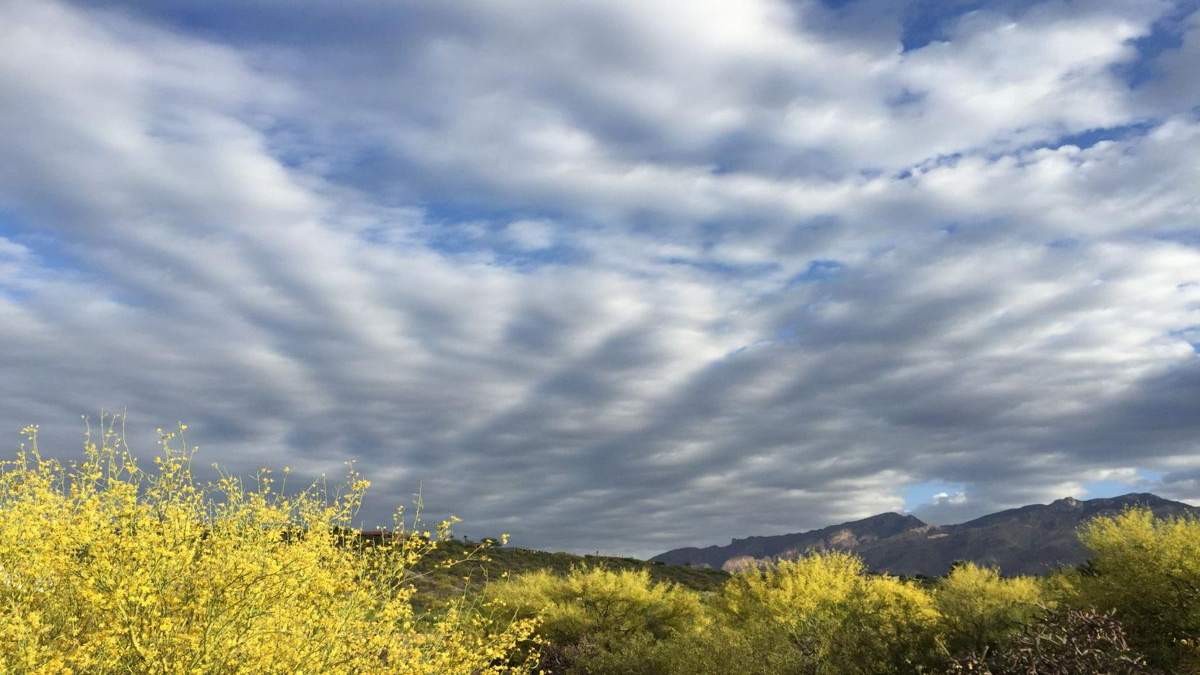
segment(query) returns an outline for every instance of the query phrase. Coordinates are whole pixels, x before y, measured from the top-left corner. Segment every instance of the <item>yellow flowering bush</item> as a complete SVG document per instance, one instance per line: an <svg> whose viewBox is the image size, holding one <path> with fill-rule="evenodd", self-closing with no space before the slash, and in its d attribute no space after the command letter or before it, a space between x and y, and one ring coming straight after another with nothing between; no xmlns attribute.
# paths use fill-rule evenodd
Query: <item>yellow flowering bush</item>
<svg viewBox="0 0 1200 675"><path fill-rule="evenodd" d="M205 485L192 478L192 452L179 433L164 435L153 471L141 469L111 425L86 441L83 461L66 465L40 455L33 427L14 460L0 464L0 671L7 673L490 673L526 671L511 655L536 627L533 619L502 620L496 606L456 604L433 616L418 615L412 608L411 572L418 560L448 534L448 521L433 535L403 529L401 518L394 536L367 543L348 527L369 483L353 473L343 489L330 493L317 484L295 495L284 494L264 471L250 488L231 475Z"/></svg>
<svg viewBox="0 0 1200 675"><path fill-rule="evenodd" d="M1077 579L1081 596L1076 603L1106 611L1112 610L1128 632L1131 644L1143 650L1152 661L1169 672L1200 672L1200 520L1190 517L1157 519L1150 509L1129 509L1115 516L1095 518L1080 529L1080 538L1091 554L1090 564Z"/></svg>
<svg viewBox="0 0 1200 675"><path fill-rule="evenodd" d="M715 664L706 672L735 673L855 674L923 672L938 660L937 631L939 616L931 594L915 584L888 576L868 574L860 558L841 552L816 553L734 575L715 599L716 619L708 637L690 653L695 668L704 663Z"/></svg>
<svg viewBox="0 0 1200 675"><path fill-rule="evenodd" d="M941 623L947 644L954 654L969 653L981 654L1002 644L1040 616L1049 603L1036 579L1028 577L1003 578L996 569L968 562L957 565L938 585L934 596L941 615Z"/></svg>
<svg viewBox="0 0 1200 675"><path fill-rule="evenodd" d="M706 622L699 594L669 583L655 583L646 570L619 570L596 567L579 567L562 576L543 569L493 584L486 589L487 596L514 610L517 617L536 618L540 621L537 632L543 668L550 672L629 675L639 673L664 673L670 669L666 662L677 639L698 633Z"/></svg>

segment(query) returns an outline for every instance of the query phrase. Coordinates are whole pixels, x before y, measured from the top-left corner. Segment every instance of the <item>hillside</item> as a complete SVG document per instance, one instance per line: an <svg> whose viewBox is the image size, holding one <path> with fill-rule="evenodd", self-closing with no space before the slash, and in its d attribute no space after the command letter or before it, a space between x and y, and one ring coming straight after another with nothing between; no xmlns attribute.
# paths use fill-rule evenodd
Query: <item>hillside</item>
<svg viewBox="0 0 1200 675"><path fill-rule="evenodd" d="M837 549L858 553L873 571L912 576L940 576L956 561L965 560L997 567L1006 575L1043 573L1059 566L1084 563L1087 555L1075 536L1078 526L1097 515L1110 515L1134 506L1148 507L1159 517L1187 515L1200 516L1200 508L1143 492L1116 497L1085 500L1061 499L1047 505L1038 504L997 512L965 523L941 526L930 526L910 515L889 513L808 532L733 540L728 546L674 549L650 559L680 565L722 568L747 555L756 559L785 558L812 550Z"/></svg>
<svg viewBox="0 0 1200 675"><path fill-rule="evenodd" d="M697 591L712 591L720 588L729 575L722 570L696 566L683 566L623 557L569 554L504 546L490 548L451 567L440 566L445 560L462 560L477 547L456 540L441 543L436 550L423 559L417 569L416 584L420 601L433 602L441 598L475 592L489 581L537 570L546 570L563 575L574 567L586 566L613 569L646 569L655 582L670 582Z"/></svg>

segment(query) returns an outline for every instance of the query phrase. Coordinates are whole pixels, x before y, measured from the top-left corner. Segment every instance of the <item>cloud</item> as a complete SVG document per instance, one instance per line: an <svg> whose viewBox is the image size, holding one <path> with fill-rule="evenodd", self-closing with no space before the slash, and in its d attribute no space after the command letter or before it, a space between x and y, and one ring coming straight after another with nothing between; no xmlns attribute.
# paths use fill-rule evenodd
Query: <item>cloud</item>
<svg viewBox="0 0 1200 675"><path fill-rule="evenodd" d="M1200 125L1185 86L1195 18L1159 2L1015 3L923 20L934 39L916 40L914 18L883 3L594 4L537 6L312 3L304 13L273 3L82 5L16 1L0 8L0 150L0 396L0 429L40 422L51 447L74 448L77 416L104 406L125 408L146 452L153 427L187 420L206 458L237 469L288 464L304 475L337 474L353 459L376 485L363 519L379 522L420 488L431 514L457 512L476 535L509 529L523 545L650 554L675 546L808 528L904 507L903 486L931 481L962 487L930 505L961 516L1074 494L1127 468L1161 470L1165 492L1189 496L1195 453L1200 246L1196 231ZM1150 53L1143 44L1171 25L1181 38ZM1147 61L1152 78L1133 85L1120 69Z"/></svg>
<svg viewBox="0 0 1200 675"><path fill-rule="evenodd" d="M951 493L944 491L931 495L928 501L916 505L912 510L913 514L927 523L938 525L959 523L967 521L981 514L977 505L973 505L964 491L959 490Z"/></svg>
<svg viewBox="0 0 1200 675"><path fill-rule="evenodd" d="M507 227L507 233L509 237L519 248L530 251L549 248L554 245L556 229L552 222L524 219L510 223Z"/></svg>

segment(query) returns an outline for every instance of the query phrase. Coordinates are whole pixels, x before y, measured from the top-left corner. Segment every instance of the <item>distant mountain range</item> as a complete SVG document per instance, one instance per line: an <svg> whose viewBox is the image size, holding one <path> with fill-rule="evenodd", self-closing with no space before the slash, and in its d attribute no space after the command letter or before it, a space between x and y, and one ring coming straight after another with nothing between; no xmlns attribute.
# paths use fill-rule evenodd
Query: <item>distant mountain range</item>
<svg viewBox="0 0 1200 675"><path fill-rule="evenodd" d="M783 559L818 550L844 550L858 554L873 571L912 576L916 575L937 576L946 573L955 561L966 560L999 568L1006 575L1043 573L1064 565L1083 564L1088 556L1077 538L1077 527L1095 516L1116 514L1132 506L1149 507L1157 517L1200 516L1200 508L1142 492L1109 498L1082 500L1064 498L1047 505L1038 504L1002 511L957 525L931 526L911 515L888 513L807 532L735 539L727 546L690 547L671 550L650 559L657 562L729 570L752 561Z"/></svg>

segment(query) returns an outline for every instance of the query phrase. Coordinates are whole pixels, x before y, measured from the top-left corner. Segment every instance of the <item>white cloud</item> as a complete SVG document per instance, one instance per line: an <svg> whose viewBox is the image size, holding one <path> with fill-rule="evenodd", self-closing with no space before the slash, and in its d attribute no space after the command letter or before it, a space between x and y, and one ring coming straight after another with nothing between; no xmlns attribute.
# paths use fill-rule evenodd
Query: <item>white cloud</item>
<svg viewBox="0 0 1200 675"><path fill-rule="evenodd" d="M950 504L956 505L965 503L967 500L966 494L962 491L953 493L941 492L934 494L932 500L935 505Z"/></svg>
<svg viewBox="0 0 1200 675"><path fill-rule="evenodd" d="M519 248L529 251L550 248L555 242L557 229L552 222L541 220L535 220L523 219L512 222L507 226L506 231L509 237Z"/></svg>
<svg viewBox="0 0 1200 675"><path fill-rule="evenodd" d="M545 6L533 16L498 7L407 7L405 23L384 7L312 7L312 19L253 4L261 33L197 32L171 22L171 5L105 11L41 2L0 6L0 150L0 218L14 216L0 243L0 427L39 422L60 447L74 445L76 416L104 405L129 408L135 430L186 419L208 458L241 468L267 463L319 474L355 457L379 488L369 517L380 518L422 484L432 512L457 511L478 534L508 528L529 545L648 553L686 543L797 529L902 508L901 485L929 479L966 487L934 502L959 514L1056 498L1136 465L1173 472L1178 495L1192 483L1200 370L1187 331L1200 324L1200 252L1194 239L1200 123L1176 101L1155 98L1153 129L1089 147L1034 148L1067 133L1142 120L1151 94L1127 88L1111 68L1135 57L1129 38L1144 34L1165 9L1156 3L1097 4L1069 17L1066 5L967 16L949 26L948 39L902 54L891 23L841 34L837 17L816 4L618 5ZM837 261L836 274L807 276L815 261ZM355 40L332 39L345 20L355 25ZM566 250L562 260L514 255Z"/></svg>

